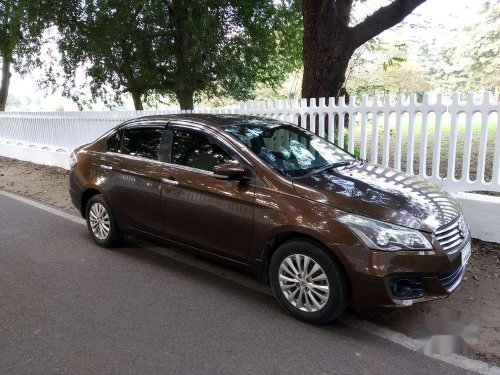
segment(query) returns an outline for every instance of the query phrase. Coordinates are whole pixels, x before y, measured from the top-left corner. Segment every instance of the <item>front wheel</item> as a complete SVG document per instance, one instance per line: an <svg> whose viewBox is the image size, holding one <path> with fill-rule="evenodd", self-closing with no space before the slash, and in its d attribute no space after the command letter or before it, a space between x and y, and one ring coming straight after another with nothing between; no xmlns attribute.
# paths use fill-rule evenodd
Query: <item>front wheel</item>
<svg viewBox="0 0 500 375"><path fill-rule="evenodd" d="M102 195L99 194L92 197L87 204L86 216L87 226L90 233L94 241L99 245L103 247L110 247L116 244L122 236L117 225L112 212Z"/></svg>
<svg viewBox="0 0 500 375"><path fill-rule="evenodd" d="M335 320L346 310L349 300L349 284L343 268L337 259L323 248L308 240L293 240L282 245L277 249L270 262L270 281L274 294L283 308L296 318L314 324L323 324Z"/></svg>

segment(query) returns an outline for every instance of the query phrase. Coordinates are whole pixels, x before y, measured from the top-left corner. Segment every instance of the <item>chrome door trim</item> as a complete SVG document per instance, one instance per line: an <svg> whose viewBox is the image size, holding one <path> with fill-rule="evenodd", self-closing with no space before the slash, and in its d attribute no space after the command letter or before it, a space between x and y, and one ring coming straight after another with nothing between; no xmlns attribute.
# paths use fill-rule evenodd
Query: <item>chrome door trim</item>
<svg viewBox="0 0 500 375"><path fill-rule="evenodd" d="M187 166L173 163L169 163L165 162L163 164L169 167L176 168L178 169L205 175L210 176L214 176L214 173L211 171L209 171L192 167Z"/></svg>
<svg viewBox="0 0 500 375"><path fill-rule="evenodd" d="M162 183L173 185L178 185L179 183L178 181L165 178L162 178Z"/></svg>

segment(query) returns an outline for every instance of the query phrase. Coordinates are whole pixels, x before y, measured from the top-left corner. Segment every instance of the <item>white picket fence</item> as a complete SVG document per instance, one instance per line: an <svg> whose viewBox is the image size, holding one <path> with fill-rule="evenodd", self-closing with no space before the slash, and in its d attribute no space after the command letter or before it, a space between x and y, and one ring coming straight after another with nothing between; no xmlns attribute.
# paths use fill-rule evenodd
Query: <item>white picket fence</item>
<svg viewBox="0 0 500 375"><path fill-rule="evenodd" d="M348 104L342 97L338 103L322 98L310 105L304 100L265 102L247 102L235 107L220 109L198 109L195 113L224 113L254 115L281 119L304 127L370 161L420 175L453 192L487 190L500 192L500 105L489 92L481 95L471 94L464 98L457 94L449 96L425 94L420 102L415 94L410 97L390 95L372 98L364 96L359 100L352 96ZM68 168L68 154L75 148L96 138L111 128L128 119L147 115L180 113L180 111L110 111L106 112L9 112L0 114L0 155Z"/></svg>

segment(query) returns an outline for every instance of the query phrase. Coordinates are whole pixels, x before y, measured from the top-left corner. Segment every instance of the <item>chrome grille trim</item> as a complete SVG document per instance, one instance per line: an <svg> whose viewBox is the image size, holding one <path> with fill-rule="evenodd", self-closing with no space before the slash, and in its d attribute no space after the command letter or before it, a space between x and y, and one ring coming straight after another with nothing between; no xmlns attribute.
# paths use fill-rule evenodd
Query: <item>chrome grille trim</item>
<svg viewBox="0 0 500 375"><path fill-rule="evenodd" d="M456 289L462 280L463 277L465 272L466 266L462 266L450 274L444 275L440 277L439 278L442 284L446 291L450 293Z"/></svg>
<svg viewBox="0 0 500 375"><path fill-rule="evenodd" d="M461 239L461 235L458 233L457 233L453 235L454 236L450 238L443 241L440 241L441 246L444 246L455 241L459 239Z"/></svg>
<svg viewBox="0 0 500 375"><path fill-rule="evenodd" d="M445 252L449 254L453 254L460 250L461 246L464 242L469 236L469 230L467 225L465 222L463 215L462 215L452 222L444 226L439 228L435 231L435 235L438 242Z"/></svg>

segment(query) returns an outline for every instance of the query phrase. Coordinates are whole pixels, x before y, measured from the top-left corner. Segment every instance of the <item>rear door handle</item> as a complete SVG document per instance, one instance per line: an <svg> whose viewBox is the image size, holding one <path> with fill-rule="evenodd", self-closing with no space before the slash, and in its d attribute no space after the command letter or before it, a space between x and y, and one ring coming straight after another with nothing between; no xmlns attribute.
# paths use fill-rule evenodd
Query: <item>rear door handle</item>
<svg viewBox="0 0 500 375"><path fill-rule="evenodd" d="M101 164L100 167L106 170L111 170L113 169L112 166L108 165Z"/></svg>
<svg viewBox="0 0 500 375"><path fill-rule="evenodd" d="M174 179L170 178L166 179L168 178L162 178L162 182L166 184L174 185L178 185L180 183Z"/></svg>

